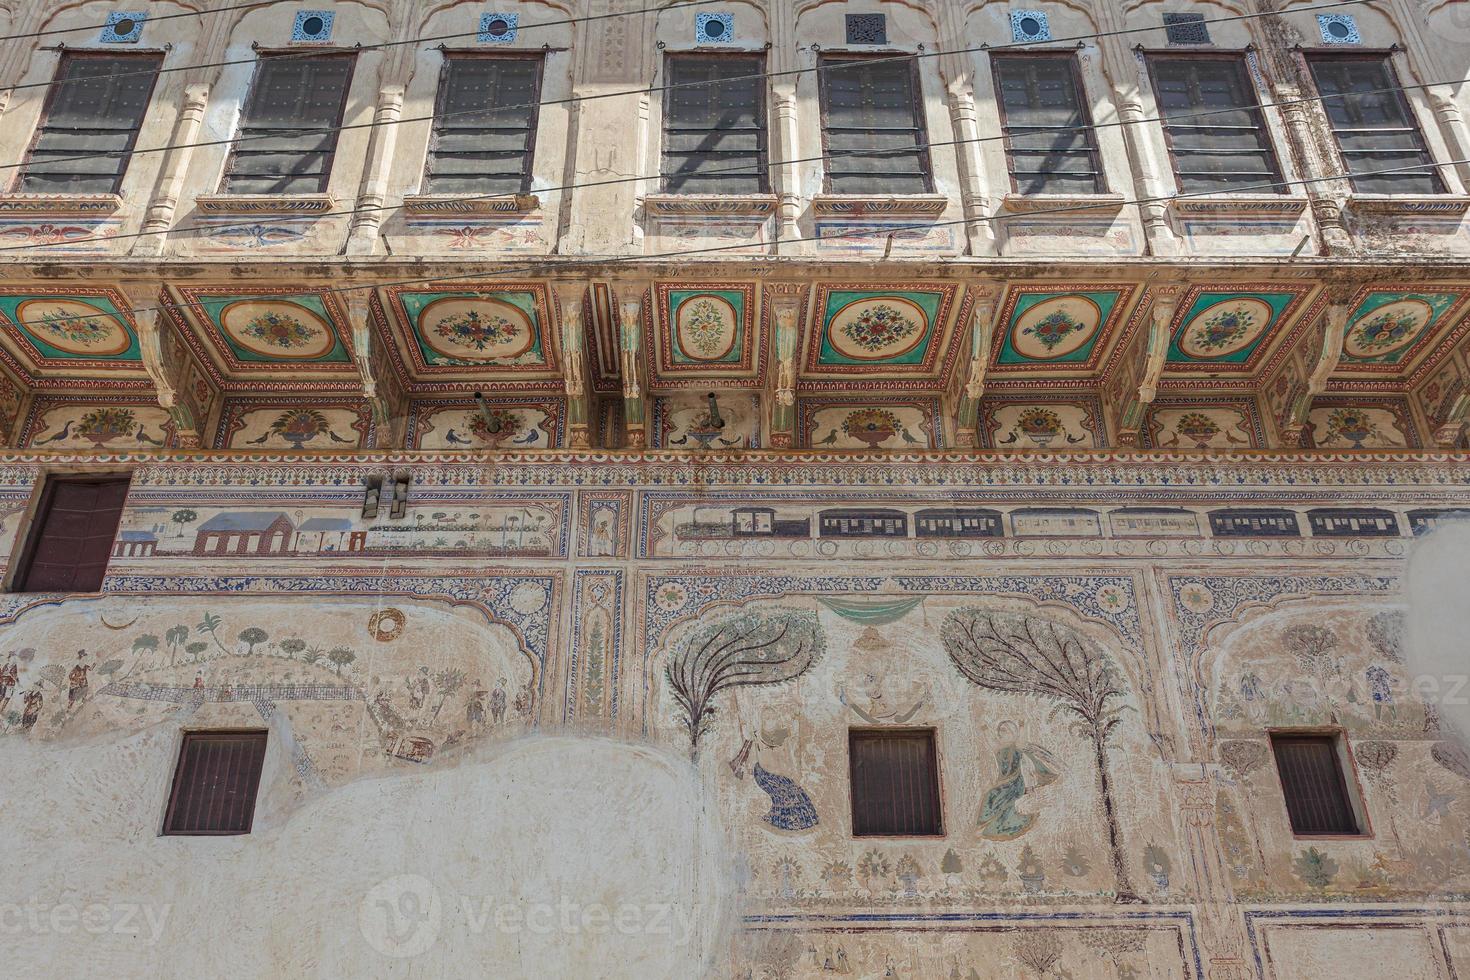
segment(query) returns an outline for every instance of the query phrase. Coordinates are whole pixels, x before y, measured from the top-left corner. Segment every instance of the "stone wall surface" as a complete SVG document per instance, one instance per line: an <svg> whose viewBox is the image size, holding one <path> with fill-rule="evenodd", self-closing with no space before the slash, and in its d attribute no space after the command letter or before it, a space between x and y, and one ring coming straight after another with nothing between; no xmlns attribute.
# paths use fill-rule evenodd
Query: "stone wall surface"
<svg viewBox="0 0 1470 980"><path fill-rule="evenodd" d="M43 467L132 471L123 529L155 536L152 554L114 558L101 595L4 595L0 655L20 676L0 707L1 823L12 846L4 898L43 923L10 943L25 976L106 967L118 976L195 975L222 961L232 976L461 974L473 970L508 976L1320 977L1352 949L1364 976L1450 977L1466 967L1464 894L1470 885L1470 761L1441 725L1437 692L1413 685L1405 662L1403 574L1418 542L1470 501L1467 460L1450 454L1176 455L897 456L601 456L533 453L492 457L9 457L0 467L0 502L11 547ZM157 837L182 729L256 726L271 732L255 830L237 839ZM940 838L854 838L848 797L847 730L891 726L937 730L945 831ZM1265 730L1325 725L1345 731L1371 833L1357 840L1302 840L1290 834ZM1081 689L984 687L961 669L987 635L1012 644L1042 671L1071 666ZM275 549L204 554L193 543L217 514L284 514L289 530ZM52 927L49 908L138 903L138 935ZM413 474L406 517L360 517L364 479L401 469ZM496 927L496 911L575 902L574 930ZM709 657L711 635L770 652L764 666L733 683ZM997 517L972 537L935 535L934 510ZM640 917L635 937L578 918L594 905ZM1231 533L1242 508L1269 513L1289 534ZM740 534L746 508L774 510L767 534ZM841 537L834 520L901 514ZM318 518L341 519L335 538L299 529ZM692 689L690 664L723 682ZM1327 512L1360 522L1343 532Z"/></svg>

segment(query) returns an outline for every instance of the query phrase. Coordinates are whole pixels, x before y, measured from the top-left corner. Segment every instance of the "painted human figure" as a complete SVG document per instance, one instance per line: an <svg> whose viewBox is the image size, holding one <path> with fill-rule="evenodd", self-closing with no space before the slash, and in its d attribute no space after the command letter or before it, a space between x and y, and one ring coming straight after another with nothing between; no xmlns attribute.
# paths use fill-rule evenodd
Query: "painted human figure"
<svg viewBox="0 0 1470 980"><path fill-rule="evenodd" d="M1384 706L1388 707L1392 718L1397 718L1397 708L1394 702L1392 690L1392 679L1388 671L1380 665L1372 665L1364 672L1368 682L1376 720L1381 720Z"/></svg>
<svg viewBox="0 0 1470 980"><path fill-rule="evenodd" d="M12 652L8 657L4 665L0 665L0 708L3 708L8 701L18 685L18 665L15 660L15 656Z"/></svg>
<svg viewBox="0 0 1470 980"><path fill-rule="evenodd" d="M998 779L986 793L979 817L980 835L986 839L1000 841L1015 839L1028 831L1035 822L1036 815L1019 812L1016 807L1025 795L1053 782L1058 778L1059 764L1051 754L1037 745L1019 745L1019 728L1014 721L1004 721L997 730L1003 743L996 753ZM1028 786L1026 767L1028 762L1033 775Z"/></svg>
<svg viewBox="0 0 1470 980"><path fill-rule="evenodd" d="M594 513L589 544L590 555L594 557L609 557L614 556L616 549L612 532L612 515L605 509L598 509Z"/></svg>
<svg viewBox="0 0 1470 980"><path fill-rule="evenodd" d="M486 698L489 692L481 688L473 692L466 706L466 721L471 731L476 731L484 727L486 716Z"/></svg>
<svg viewBox="0 0 1470 980"><path fill-rule="evenodd" d="M428 698L431 686L427 666L420 666L418 675L407 678L406 682L409 698L409 708L414 711L418 711L423 708Z"/></svg>
<svg viewBox="0 0 1470 980"><path fill-rule="evenodd" d="M496 688L490 695L490 706L491 716L494 724L498 725L503 721L507 706L507 696L505 688L506 679L502 677L498 679Z"/></svg>
<svg viewBox="0 0 1470 980"><path fill-rule="evenodd" d="M73 707L80 701L86 698L89 684L88 676L91 666L83 662L85 657L85 651L77 651L78 663L73 666L68 676L68 708Z"/></svg>
<svg viewBox="0 0 1470 980"><path fill-rule="evenodd" d="M33 728L39 717L44 699L39 684L34 689L26 693L23 698L23 713L21 721L21 730L28 731Z"/></svg>

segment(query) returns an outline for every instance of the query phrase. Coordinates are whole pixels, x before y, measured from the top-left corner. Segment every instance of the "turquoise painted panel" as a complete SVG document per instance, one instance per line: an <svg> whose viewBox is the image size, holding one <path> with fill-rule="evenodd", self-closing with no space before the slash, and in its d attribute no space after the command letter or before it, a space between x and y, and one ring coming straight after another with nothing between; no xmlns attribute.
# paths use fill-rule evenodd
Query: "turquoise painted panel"
<svg viewBox="0 0 1470 980"><path fill-rule="evenodd" d="M1170 364L1242 364L1248 361L1278 323L1282 314L1297 297L1291 293L1203 292L1196 298L1171 339L1167 359Z"/></svg>
<svg viewBox="0 0 1470 980"><path fill-rule="evenodd" d="M1091 358L1103 328L1107 324L1120 297L1120 291L1065 292L1024 293L1018 297L1006 329L997 363L1003 365L1086 363Z"/></svg>
<svg viewBox="0 0 1470 980"><path fill-rule="evenodd" d="M937 317L943 302L943 293L922 291L891 292L835 290L829 294L822 315L822 330L818 364L824 366L866 366L923 365L935 334Z"/></svg>
<svg viewBox="0 0 1470 980"><path fill-rule="evenodd" d="M141 356L137 337L114 304L104 297L62 295L22 296L0 296L0 311L32 344L45 359L52 360L109 360L123 362L141 362Z"/></svg>

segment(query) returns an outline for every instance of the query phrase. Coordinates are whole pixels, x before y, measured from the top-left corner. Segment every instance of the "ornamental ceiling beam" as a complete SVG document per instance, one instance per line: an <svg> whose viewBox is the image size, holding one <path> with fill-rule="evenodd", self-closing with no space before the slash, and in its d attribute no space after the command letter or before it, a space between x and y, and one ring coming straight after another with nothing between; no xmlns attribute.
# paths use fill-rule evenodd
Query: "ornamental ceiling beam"
<svg viewBox="0 0 1470 980"><path fill-rule="evenodd" d="M1149 302L1148 326L1141 356L1142 362L1137 370L1138 386L1122 392L1123 403L1117 415L1115 439L1119 445L1133 447L1139 446L1145 413L1154 400L1166 363L1171 330L1186 288L1183 283L1167 283L1150 288L1143 301ZM1125 351L1123 357L1140 357L1137 351Z"/></svg>
<svg viewBox="0 0 1470 980"><path fill-rule="evenodd" d="M183 397L187 382L187 361L191 356L186 347L173 333L163 308L168 299L155 283L124 284L119 287L127 303L128 315L137 334L140 356L144 369L153 383L158 405L169 413L174 429L175 448L197 449L202 447L201 432L205 419L196 418L189 404L194 400Z"/></svg>
<svg viewBox="0 0 1470 980"><path fill-rule="evenodd" d="M1299 383L1289 395L1285 416L1282 422L1282 435L1284 446L1298 446L1309 420L1313 400L1326 389L1328 381L1340 364L1348 319L1352 311L1351 301L1353 293L1352 287L1337 287L1331 291L1329 304L1323 312L1316 340L1316 352L1312 368L1304 382Z"/></svg>
<svg viewBox="0 0 1470 980"><path fill-rule="evenodd" d="M808 288L801 283L781 282L763 284L762 302L770 304L773 335L770 347L766 355L772 360L765 373L766 383L763 395L763 418L768 420L768 444L773 448L783 449L794 447L796 437L796 418L797 358L800 347L799 334L803 301L809 294Z"/></svg>
<svg viewBox="0 0 1470 980"><path fill-rule="evenodd" d="M620 321L619 344L622 385L625 434L624 447L630 449L644 449L648 447L647 432L647 409L646 361L644 355L644 319L649 301L651 281L643 279L629 279L617 283L613 288L619 304Z"/></svg>
<svg viewBox="0 0 1470 980"><path fill-rule="evenodd" d="M587 281L557 283L553 286L559 310L559 334L564 362L564 383L567 402L567 428L569 449L591 449L591 393L588 381L590 365L586 337L585 314L590 285Z"/></svg>
<svg viewBox="0 0 1470 980"><path fill-rule="evenodd" d="M968 339L968 362L965 369L954 371L946 397L945 416L955 419L955 445L960 448L977 447L981 400L984 394L999 307L1001 289L998 284L983 283L972 287L974 298Z"/></svg>

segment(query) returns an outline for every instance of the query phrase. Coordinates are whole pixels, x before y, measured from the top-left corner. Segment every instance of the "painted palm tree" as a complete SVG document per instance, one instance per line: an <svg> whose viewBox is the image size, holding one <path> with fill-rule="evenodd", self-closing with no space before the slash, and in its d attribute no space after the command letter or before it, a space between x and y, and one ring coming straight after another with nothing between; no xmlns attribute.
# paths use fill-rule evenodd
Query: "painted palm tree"
<svg viewBox="0 0 1470 980"><path fill-rule="evenodd" d="M963 675L978 686L996 692L1037 697L1053 705L1052 715L1070 716L1072 733L1089 739L1092 745L1099 790L1107 825L1111 858L1116 880L1116 899L1120 902L1140 902L1128 874L1109 765L1108 744L1121 721L1126 693L1115 661L1077 630L1038 616L993 612L967 607L949 614L941 629L941 639L950 658Z"/></svg>
<svg viewBox="0 0 1470 980"><path fill-rule="evenodd" d="M716 709L711 700L720 692L733 687L773 684L795 679L809 669L824 651L824 638L815 612L783 608L768 610L746 610L724 618L697 631L670 659L664 671L691 739L691 756L697 756L699 740Z"/></svg>

